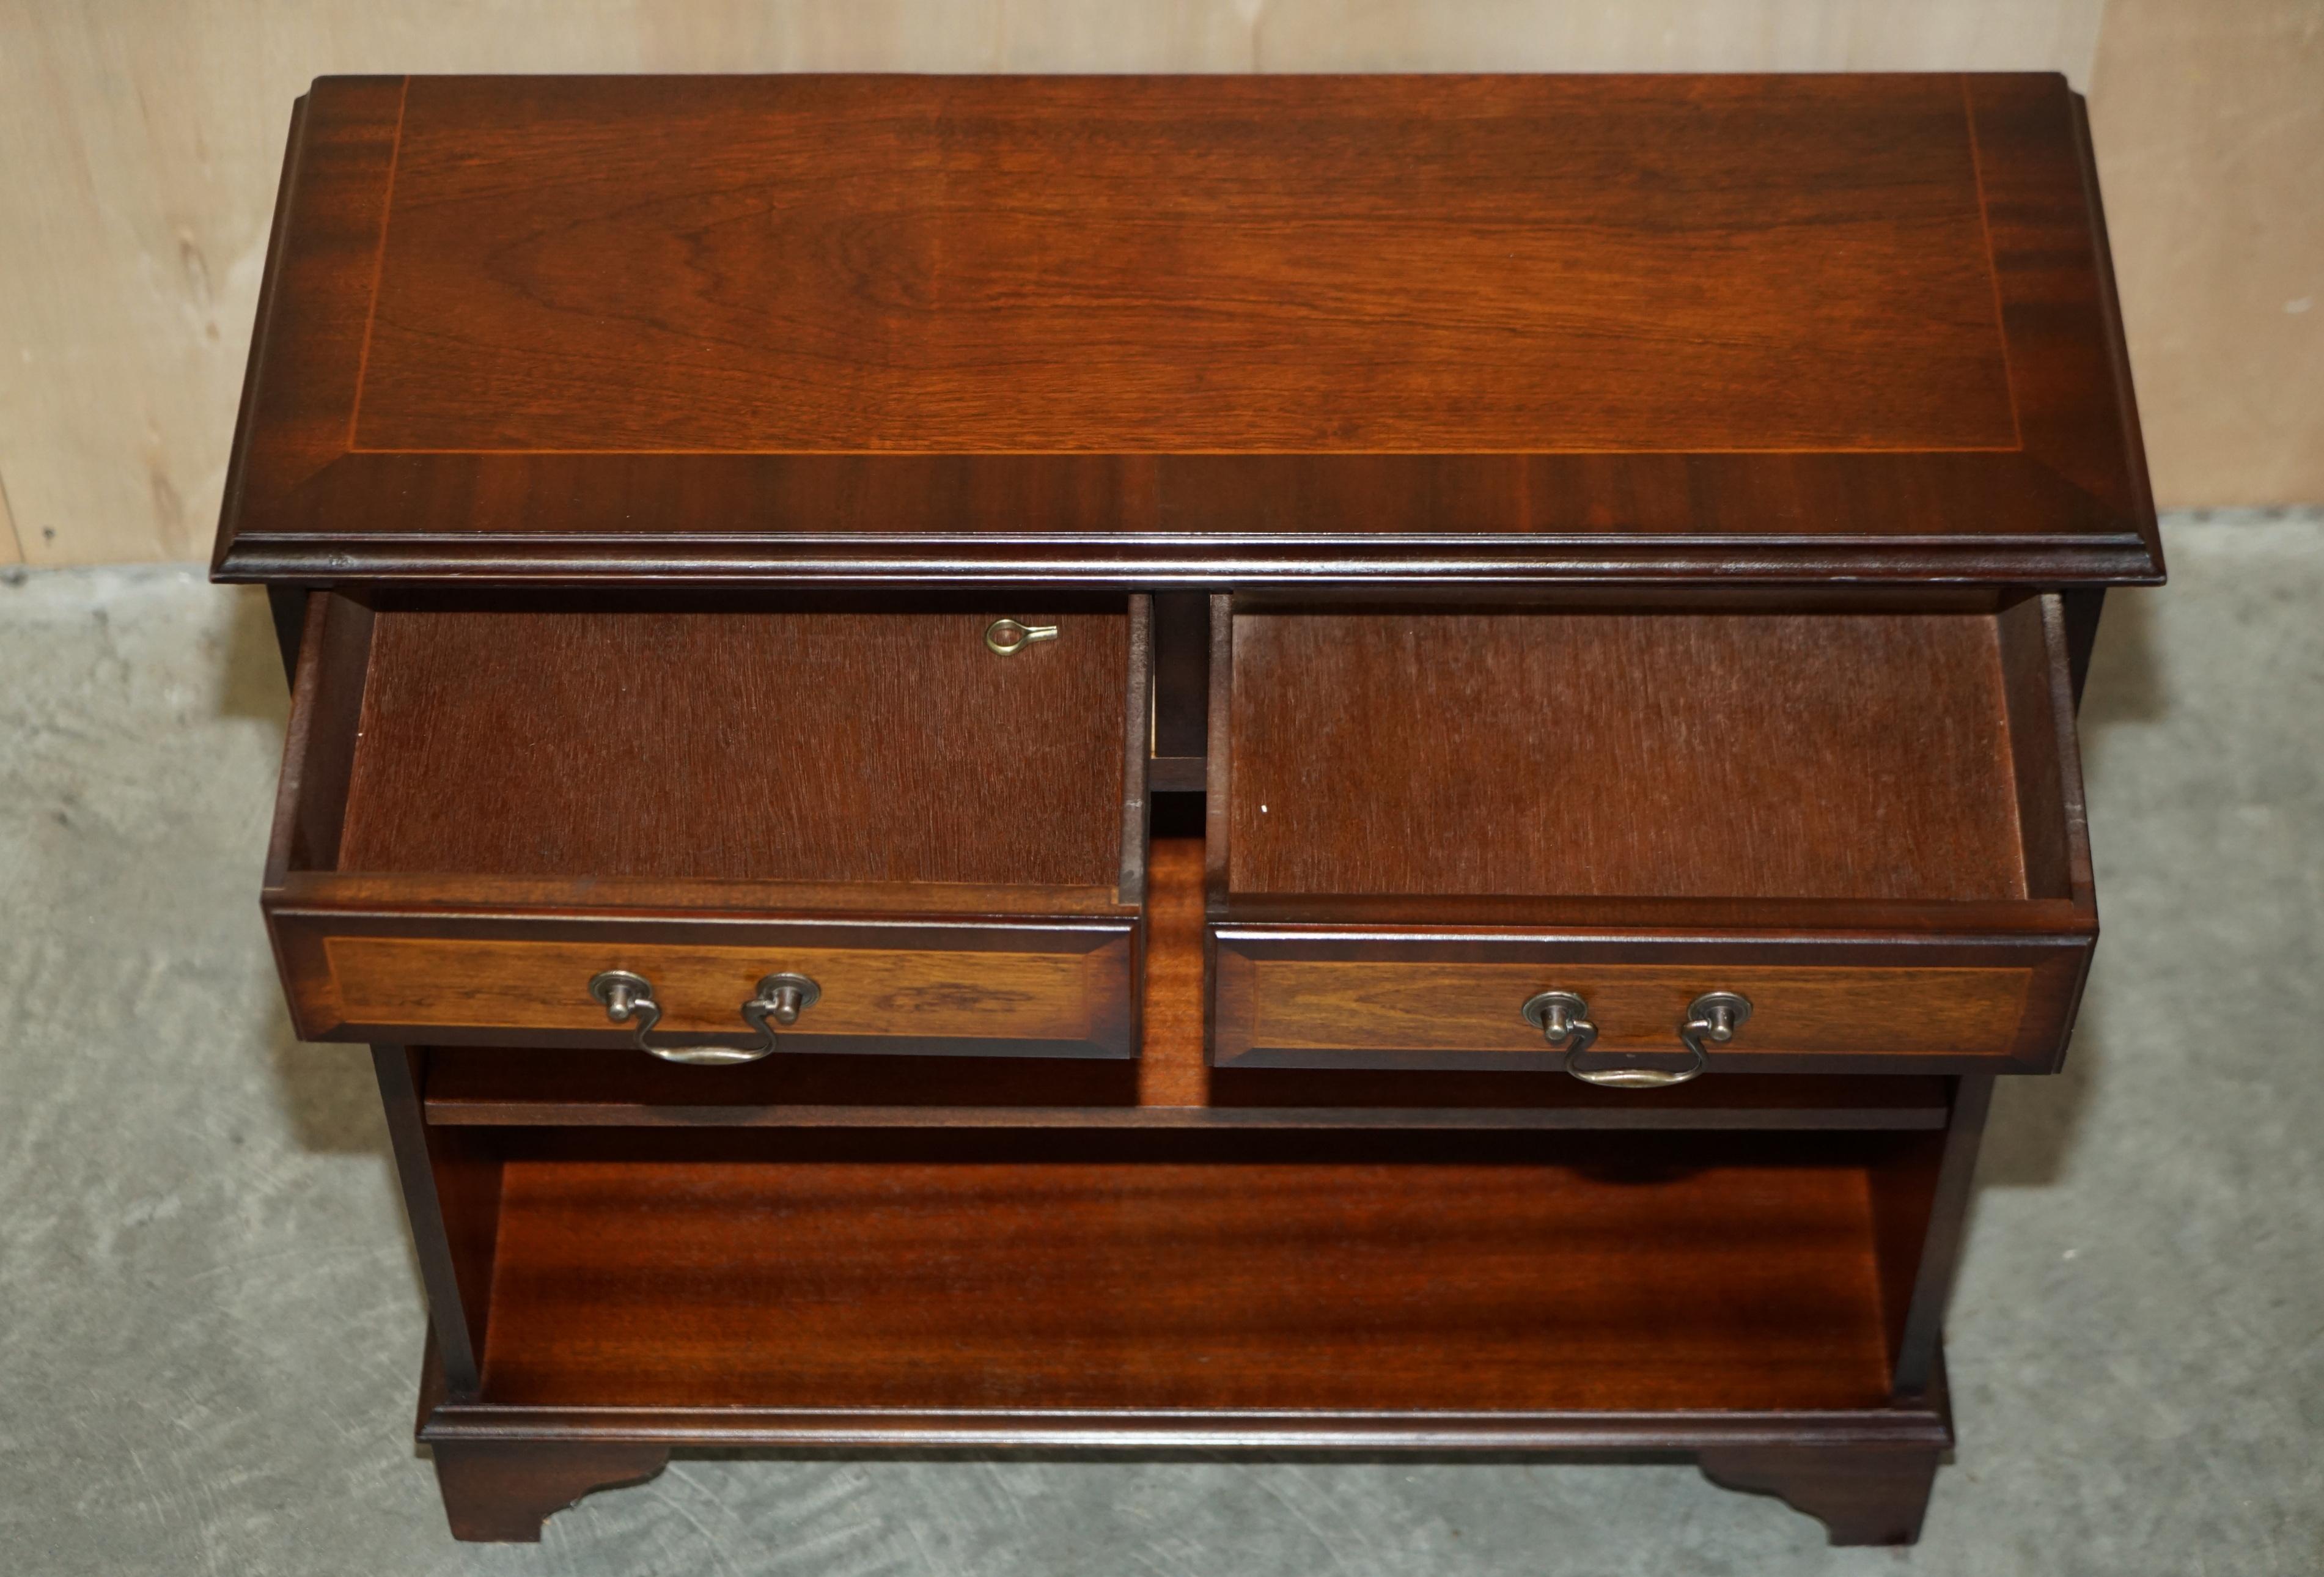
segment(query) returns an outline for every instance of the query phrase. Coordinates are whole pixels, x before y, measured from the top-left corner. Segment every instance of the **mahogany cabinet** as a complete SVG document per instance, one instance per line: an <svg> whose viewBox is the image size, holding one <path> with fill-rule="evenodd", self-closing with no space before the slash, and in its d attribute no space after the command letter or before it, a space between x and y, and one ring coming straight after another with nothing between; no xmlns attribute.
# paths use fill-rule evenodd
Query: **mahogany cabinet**
<svg viewBox="0 0 2324 1577"><path fill-rule="evenodd" d="M458 1536L523 1540L579 1494L650 1476L678 1448L1056 1447L1673 1455L1821 1517L1836 1542L1909 1542L1951 1435L1939 1333L1993 1079L2061 1065L2097 932L2073 713L2105 587L2163 576L2080 101L2055 76L324 78L294 115L214 572L271 588L295 697L263 901L299 1034L372 1045L432 1318L420 1423Z"/></svg>

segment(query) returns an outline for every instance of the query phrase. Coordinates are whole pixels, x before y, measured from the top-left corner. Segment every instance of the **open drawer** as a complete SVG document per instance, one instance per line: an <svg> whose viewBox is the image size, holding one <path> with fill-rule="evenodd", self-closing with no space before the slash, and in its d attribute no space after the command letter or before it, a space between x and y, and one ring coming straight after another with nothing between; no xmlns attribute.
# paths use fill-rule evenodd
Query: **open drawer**
<svg viewBox="0 0 2324 1577"><path fill-rule="evenodd" d="M1142 596L1069 607L678 611L526 606L376 612L340 596L310 597L263 903L298 1033L309 1039L642 1047L676 1061L734 1061L765 1050L1107 1057L1136 1056L1145 809L1148 604Z"/></svg>
<svg viewBox="0 0 2324 1577"><path fill-rule="evenodd" d="M2047 1072L2059 1065L2097 934L2061 604L2050 596L1937 607L1612 607L1517 612L1266 610L1214 598L1206 906L1212 970L1211 1060L1219 1066L1545 1068L1637 1086L1704 1072Z"/></svg>

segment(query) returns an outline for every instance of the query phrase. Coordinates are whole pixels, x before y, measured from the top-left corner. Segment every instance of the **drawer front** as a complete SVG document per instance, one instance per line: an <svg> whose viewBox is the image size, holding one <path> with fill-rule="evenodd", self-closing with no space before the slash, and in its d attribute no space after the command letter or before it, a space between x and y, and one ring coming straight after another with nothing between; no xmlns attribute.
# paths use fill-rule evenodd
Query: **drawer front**
<svg viewBox="0 0 2324 1577"><path fill-rule="evenodd" d="M642 925L604 924L579 935L514 936L484 923L445 930L380 927L332 917L275 915L276 936L300 1035L309 1039L590 1046L633 1044L632 1028L613 1023L589 987L600 972L622 970L647 979L662 1013L651 1043L714 1041L741 1047L757 1039L740 1011L767 974L795 973L815 981L820 993L792 1027L778 1030L779 1051L1130 1058L1135 1055L1133 923L1047 927L848 928L872 937L835 942L835 927L760 925L732 939L644 939Z"/></svg>
<svg viewBox="0 0 2324 1577"><path fill-rule="evenodd" d="M2049 1072L2061 1053L2086 966L2088 945L2057 941L1946 947L1941 961L1898 963L1898 948L1825 945L1844 962L1793 961L1778 945L1662 950L1633 945L1625 962L1605 946L1515 945L1521 956L1475 956L1475 945L1255 935L1222 928L1216 938L1213 1062L1222 1066L1489 1069L1562 1068L1565 1058L1521 1012L1529 997L1554 989L1582 996L1599 1033L1589 1063L1679 1067L1692 1060L1676 1032L1694 998L1712 991L1738 992L1751 1001L1751 1015L1729 1044L1710 1048L1711 1066L1748 1072Z"/></svg>

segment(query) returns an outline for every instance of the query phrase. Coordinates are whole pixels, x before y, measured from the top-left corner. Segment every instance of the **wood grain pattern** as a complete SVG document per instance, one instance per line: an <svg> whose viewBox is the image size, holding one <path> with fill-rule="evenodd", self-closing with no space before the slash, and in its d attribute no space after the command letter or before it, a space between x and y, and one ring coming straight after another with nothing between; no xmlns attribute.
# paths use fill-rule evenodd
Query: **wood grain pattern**
<svg viewBox="0 0 2324 1577"><path fill-rule="evenodd" d="M2005 1057L2015 1052L2032 981L2032 969L1712 966L1669 964L1433 963L1416 961L1338 962L1246 957L1231 945L1220 947L1219 1056L1227 1064L1234 1047L1275 1053L1443 1051L1494 1053L1545 1065L1562 1062L1517 1010L1536 991L1572 989L1587 999L1601 1047L1681 1053L1674 1032L1692 998L1711 988L1740 991L1754 1003L1753 1016L1734 1042L1717 1050L1722 1064L1747 1065L1755 1053L1946 1054Z"/></svg>
<svg viewBox="0 0 2324 1577"><path fill-rule="evenodd" d="M2009 734L1992 616L1974 614L1723 614L1702 613L1237 613L1233 636L1231 888L1248 893L1529 894L1969 900L2027 897Z"/></svg>
<svg viewBox="0 0 2324 1577"><path fill-rule="evenodd" d="M302 973L300 1032L311 1038L363 1038L387 1027L485 1040L523 1030L593 1043L628 1038L629 1030L611 1024L587 988L595 973L621 967L646 976L665 1010L658 1039L679 1033L755 1041L738 1012L765 974L788 970L816 979L824 995L780 1040L800 1050L1042 1050L1056 1056L1130 1056L1131 927L1125 921L1111 927L1018 938L1018 946L948 951L881 946L876 933L852 947L654 945L613 934L594 940L345 935L321 936L322 981Z"/></svg>
<svg viewBox="0 0 2324 1577"><path fill-rule="evenodd" d="M1144 755L1127 747L1144 709L1145 612L1058 614L1063 637L1003 659L982 645L988 613L370 610L337 595L310 598L264 902L295 1023L308 1038L618 1043L586 984L601 969L632 967L655 982L672 1030L750 1040L738 1012L761 976L788 966L813 974L828 994L791 1043L825 1051L1121 1057L1136 1056L1136 892L1143 883Z"/></svg>
<svg viewBox="0 0 2324 1577"><path fill-rule="evenodd" d="M2063 907L2052 927L2006 936L1942 926L1913 935L1886 932L1834 904L1812 929L1724 929L1698 922L1654 929L1477 927L1415 922L1399 927L1260 926L1214 920L1213 1062L1221 1065L1491 1070L1563 1065L1512 1014L1536 990L1582 988L1591 1002L1624 1010L1594 1018L1608 1032L1603 1047L1641 1065L1683 1067L1692 1061L1676 1041L1677 1010L1699 992L1750 981L1787 1003L1775 1033L1754 1019L1729 1046L1709 1049L1711 1069L1780 1074L1969 1074L2055 1072L2062 1058L2095 941L2095 917ZM1259 1030L1270 995L1264 970L1284 982L1289 1046L1269 1045ZM1858 982L1885 982L1886 994Z"/></svg>
<svg viewBox="0 0 2324 1577"><path fill-rule="evenodd" d="M415 78L410 83L353 447L385 451L1004 452L2010 449L2017 443L1969 125L1955 78L1894 78L1876 98L1848 78Z"/></svg>
<svg viewBox="0 0 2324 1577"><path fill-rule="evenodd" d="M1018 617L1060 625L1061 638L1002 659L983 647L983 630L1006 610L945 615L908 613L384 613L375 622L338 868L351 872L467 872L505 876L715 878L1119 887L1122 863L1128 622L1123 613L1056 613L1028 606Z"/></svg>
<svg viewBox="0 0 2324 1577"><path fill-rule="evenodd" d="M1202 1108L1208 1100L1206 1036L1210 1010L1204 919L1204 842L1196 837L1156 837L1148 852L1139 1098L1141 1107Z"/></svg>
<svg viewBox="0 0 2324 1577"><path fill-rule="evenodd" d="M2314 196L2324 161L2324 37L2311 0L2247 0L2231 6L2188 6L2168 0L2108 0L2090 88L2090 110L2119 274L2128 358L2135 364L2157 493L2169 508L2301 504L2324 500L2324 209Z"/></svg>
<svg viewBox="0 0 2324 1577"><path fill-rule="evenodd" d="M2055 598L2023 600L1998 613L1579 606L1536 612L1238 610L1224 597L1214 602L1209 860L1213 1066L1473 1069L1563 1065L1516 1011L1536 991L1580 990L1591 1000L1606 1049L1684 1063L1674 1028L1700 991L1738 989L1775 1013L1714 1056L1712 1065L1790 1071L2050 1072L2062 1053L2094 936L2061 608Z"/></svg>
<svg viewBox="0 0 2324 1577"><path fill-rule="evenodd" d="M2044 92L2030 79L1979 76L1961 78L1977 146L1982 211L1996 265L1996 290L2010 355L2023 447L2056 474L2126 520L2135 521L2160 565L2161 558L2126 362L2118 358L2118 324L2096 189L2090 179L2080 100L2070 95ZM2056 199L2070 186L2083 189L2083 202L2070 206Z"/></svg>
<svg viewBox="0 0 2324 1577"><path fill-rule="evenodd" d="M1408 77L1281 78L411 78L372 180L292 187L292 207L330 206L332 234L384 234L374 270L357 278L344 250L287 232L218 570L230 577L622 579L811 583L1251 583L1255 580L1722 576L2092 583L2159 574L2070 95L2057 78L1832 78ZM321 82L313 135L372 146L386 116L374 89ZM300 332L310 312L369 314L357 362ZM1996 251L1986 191L1997 181L2024 245Z"/></svg>
<svg viewBox="0 0 2324 1577"><path fill-rule="evenodd" d="M1618 1152L1580 1140L1462 1135L1457 1154L1418 1136L1250 1146L1237 1135L1106 1135L1102 1161L1087 1141L954 1139L941 1155L864 1137L788 1135L781 1158L714 1158L703 1135L687 1138L685 1155L635 1148L508 1161L484 1395L493 1404L1008 1409L1077 1407L1497 1411L1877 1406L1888 1394L1866 1175L1841 1135L1780 1157L1741 1142L1678 1154L1627 1135Z"/></svg>
<svg viewBox="0 0 2324 1577"><path fill-rule="evenodd" d="M406 88L400 77L343 78L328 93L309 93L295 107L274 235L268 247L259 312L225 487L217 569L226 547L223 521L314 475L347 447L373 315L372 300L389 211ZM266 306L272 301L297 301L292 319L278 324Z"/></svg>
<svg viewBox="0 0 2324 1577"><path fill-rule="evenodd" d="M1910 1537L1947 1427L1936 1338L1990 1073L2055 1067L2094 936L2062 602L2027 588L2154 577L2160 566L2079 104L2053 78L413 80L319 84L297 125L220 545L220 573L343 589L312 598L266 903L300 1031L449 1046L378 1054L439 1339L423 1421L462 1536L528 1537L559 1498L656 1462L668 1443L1268 1443L1674 1448L1827 1516L1840 1537ZM1748 991L1759 1010L1706 1079L1659 1100L1563 1081L1515 1005L1547 983L1584 990L1612 1055L1669 1057L1684 1002L1710 985ZM585 982L615 964L653 979L676 1035L727 1034L761 973L797 968L825 991L771 1064L686 1078L622 1047ZM1170 783L1208 787L1207 849L1173 827L1144 859L1166 711ZM992 611L1064 624L1066 641L1002 660L977 641ZM1231 587L1214 610L1201 753L1198 597ZM1380 585L1505 610L1462 614L1389 605ZM911 604L813 604L819 589L912 587ZM1170 661L1152 661L1154 586L1169 597Z"/></svg>

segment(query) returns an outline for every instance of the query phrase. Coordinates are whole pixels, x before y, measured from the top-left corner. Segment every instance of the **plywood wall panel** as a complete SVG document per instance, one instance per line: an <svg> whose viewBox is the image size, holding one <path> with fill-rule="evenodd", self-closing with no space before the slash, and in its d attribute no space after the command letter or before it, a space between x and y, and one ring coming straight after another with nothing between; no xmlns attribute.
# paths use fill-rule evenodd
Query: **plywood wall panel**
<svg viewBox="0 0 2324 1577"><path fill-rule="evenodd" d="M1256 68L1266 70L1818 70L2057 69L2082 89L2098 36L2104 0L1646 0L1560 5L1526 0L1269 0L1255 6Z"/></svg>
<svg viewBox="0 0 2324 1577"><path fill-rule="evenodd" d="M2094 78L2091 114L2128 339L2157 502L2167 508L2324 501L2324 3L2312 0L2109 0Z"/></svg>
<svg viewBox="0 0 2324 1577"><path fill-rule="evenodd" d="M2082 85L2099 35L2100 0L0 0L0 472L26 560L38 564L204 558L214 525L290 102L317 74L404 71L1618 69L2058 69Z"/></svg>

